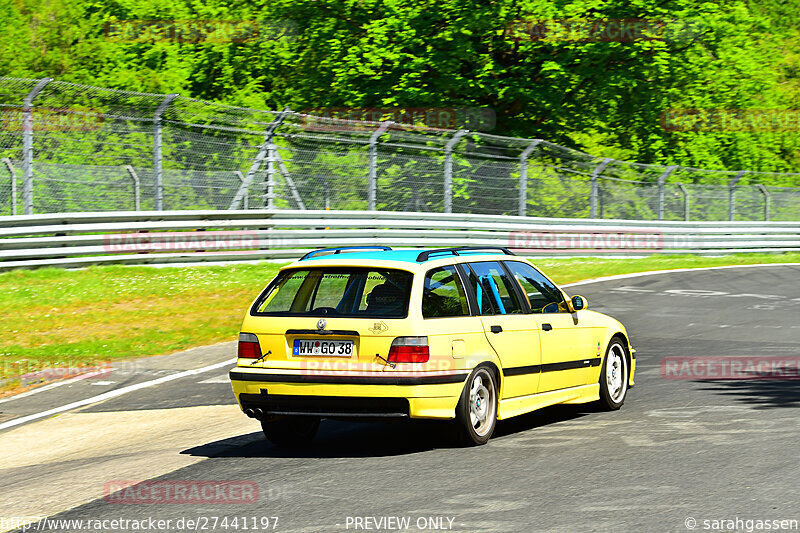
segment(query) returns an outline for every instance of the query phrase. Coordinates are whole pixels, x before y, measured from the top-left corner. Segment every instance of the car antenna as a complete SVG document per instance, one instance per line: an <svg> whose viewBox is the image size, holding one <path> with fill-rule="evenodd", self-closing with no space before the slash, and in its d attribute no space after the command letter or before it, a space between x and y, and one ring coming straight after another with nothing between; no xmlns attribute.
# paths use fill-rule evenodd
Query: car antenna
<svg viewBox="0 0 800 533"><path fill-rule="evenodd" d="M254 365L265 358L273 352L270 349L268 352L262 355L262 356L250 363L250 367Z"/></svg>
<svg viewBox="0 0 800 533"><path fill-rule="evenodd" d="M381 354L376 353L376 358L378 358L384 362L393 369L396 368L396 364L389 361L380 355Z"/></svg>

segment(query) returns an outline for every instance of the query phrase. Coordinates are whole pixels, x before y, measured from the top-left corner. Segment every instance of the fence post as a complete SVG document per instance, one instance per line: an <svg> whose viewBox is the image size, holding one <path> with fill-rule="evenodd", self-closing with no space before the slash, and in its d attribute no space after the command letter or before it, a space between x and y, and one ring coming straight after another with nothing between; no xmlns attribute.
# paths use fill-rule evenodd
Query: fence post
<svg viewBox="0 0 800 533"><path fill-rule="evenodd" d="M274 209L275 164L277 153L277 147L272 141L277 130L283 123L285 119L291 111L287 105L281 112L273 123L269 127L265 135L265 142L267 162L266 189L265 207L269 209ZM246 179L245 189L248 187L254 172L254 168L258 168L255 162ZM260 151L256 159L263 155Z"/></svg>
<svg viewBox="0 0 800 533"><path fill-rule="evenodd" d="M590 218L593 219L597 218L598 204L598 177L612 160L612 158L606 158L596 166L591 175L590 211Z"/></svg>
<svg viewBox="0 0 800 533"><path fill-rule="evenodd" d="M140 211L140 181L136 173L134 168L130 165L126 165L125 168L128 172L133 181L134 187L134 201L135 211Z"/></svg>
<svg viewBox="0 0 800 533"><path fill-rule="evenodd" d="M445 153L444 170L444 213L452 213L452 149L469 130L458 130L447 143L444 149Z"/></svg>
<svg viewBox="0 0 800 533"><path fill-rule="evenodd" d="M769 221L770 217L770 212L771 196L768 190L765 186L761 184L757 184L756 186L764 197L764 221Z"/></svg>
<svg viewBox="0 0 800 533"><path fill-rule="evenodd" d="M17 192L16 189L16 173L11 161L10 158L3 158L2 160L8 169L10 174L11 186L11 214L16 215Z"/></svg>
<svg viewBox="0 0 800 533"><path fill-rule="evenodd" d="M684 220L689 222L690 218L690 199L688 191L686 187L681 183L677 183L677 185L681 191L683 195L684 211Z"/></svg>
<svg viewBox="0 0 800 533"><path fill-rule="evenodd" d="M249 193L247 184L245 184L245 178L241 171L234 171L234 174L239 178L240 182L240 188L244 188L244 194L242 204L242 208L246 210L249 208L248 193Z"/></svg>
<svg viewBox="0 0 800 533"><path fill-rule="evenodd" d="M287 186L295 201L299 209L306 210L306 207L288 170L283 160L277 150L278 149L274 149L274 155L279 169L283 176ZM327 184L327 177L325 183ZM327 185L326 186L327 191Z"/></svg>
<svg viewBox="0 0 800 533"><path fill-rule="evenodd" d="M541 139L536 139L527 147L523 151L520 156L520 167L519 190L519 197L518 212L519 216L527 216L527 160L530 155L542 141Z"/></svg>
<svg viewBox="0 0 800 533"><path fill-rule="evenodd" d="M747 172L746 170L742 170L730 181L728 185L729 199L729 221L735 221L735 189L736 185L739 181Z"/></svg>
<svg viewBox="0 0 800 533"><path fill-rule="evenodd" d="M274 144L270 142L267 148L267 153L266 186L265 197L266 201L265 206L268 209L274 209L274 183L275 167L275 155L276 149Z"/></svg>
<svg viewBox="0 0 800 533"><path fill-rule="evenodd" d="M231 210L236 209L240 204L245 202L246 194L253 179L256 173L260 168L266 157L268 161L265 198L264 199L264 206L268 208L274 207L274 200L272 196L274 165L274 156L276 149L272 141L278 127L282 124L286 117L291 111L287 106L268 127L265 133L264 141L260 146L258 151L245 177L244 181L235 195L228 209Z"/></svg>
<svg viewBox="0 0 800 533"><path fill-rule="evenodd" d="M155 210L163 210L163 192L162 159L162 145L161 116L170 104L179 94L168 94L156 110L153 118L154 128L154 149L153 154L154 170L155 192Z"/></svg>
<svg viewBox="0 0 800 533"><path fill-rule="evenodd" d="M48 78L42 78L37 84L26 96L23 101L23 194L24 214L28 215L33 214L33 131L32 104L35 97L54 79Z"/></svg>
<svg viewBox="0 0 800 533"><path fill-rule="evenodd" d="M664 185L666 180L670 175L678 167L677 165L673 165L667 167L663 173L659 176L658 181L658 206L657 210L658 214L658 220L663 220L664 212L664 208L665 196L664 198L665 189Z"/></svg>
<svg viewBox="0 0 800 533"><path fill-rule="evenodd" d="M368 189L368 210L372 211L376 210L377 188L377 140L386 130L392 123L391 121L383 121L376 131L372 134L369 140L369 166Z"/></svg>

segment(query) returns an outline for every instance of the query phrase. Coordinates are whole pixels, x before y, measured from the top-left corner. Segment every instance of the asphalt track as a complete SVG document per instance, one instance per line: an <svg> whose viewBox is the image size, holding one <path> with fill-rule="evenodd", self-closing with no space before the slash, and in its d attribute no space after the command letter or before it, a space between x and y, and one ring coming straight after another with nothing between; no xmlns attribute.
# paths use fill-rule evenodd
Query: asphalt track
<svg viewBox="0 0 800 533"><path fill-rule="evenodd" d="M710 530L714 520L742 520L718 531L746 530L746 520L800 520L800 411L800 381L664 379L658 365L666 356L800 357L800 266L771 266L685 272L602 281L567 288L569 292L586 296L592 309L610 314L625 323L638 353L637 383L619 412L597 412L585 406L557 406L504 422L486 447L454 448L442 425L427 422L377 423L324 422L313 447L299 451L280 450L263 441L257 424L237 412L224 371L217 369L151 386L53 417L36 420L0 431L0 517L27 516L63 520L172 519L172 531L256 531L242 526L223 528L220 519L278 517L277 532L395 531L523 532L534 531L671 531ZM232 342L165 357L147 359L98 379L79 380L19 399L0 403L0 423L182 370L223 362L232 355ZM258 485L258 500L252 503L119 504L102 499L105 484L113 480L209 481L232 480ZM38 530L83 531L119 531L123 528L94 529L50 523ZM379 519L408 517L408 529L377 527ZM202 519L192 527L175 528L179 519Z"/></svg>

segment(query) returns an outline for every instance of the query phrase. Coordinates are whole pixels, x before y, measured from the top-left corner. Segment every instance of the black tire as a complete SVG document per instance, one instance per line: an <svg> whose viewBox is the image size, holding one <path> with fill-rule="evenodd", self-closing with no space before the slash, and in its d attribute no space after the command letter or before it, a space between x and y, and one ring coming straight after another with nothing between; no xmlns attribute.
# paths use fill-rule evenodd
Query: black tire
<svg viewBox="0 0 800 533"><path fill-rule="evenodd" d="M462 444L469 446L485 444L491 437L496 426L498 402L497 382L493 371L485 366L479 366L472 372L467 380L456 408L456 423L459 440Z"/></svg>
<svg viewBox="0 0 800 533"><path fill-rule="evenodd" d="M624 341L618 337L614 337L609 344L603 362L599 381L600 387L600 407L605 410L617 410L623 405L627 394L629 379L629 353Z"/></svg>
<svg viewBox="0 0 800 533"><path fill-rule="evenodd" d="M313 439L319 427L320 422L320 418L316 417L298 416L283 416L267 420L262 420L261 423L264 434L267 439L274 444L281 447L300 446L309 444Z"/></svg>

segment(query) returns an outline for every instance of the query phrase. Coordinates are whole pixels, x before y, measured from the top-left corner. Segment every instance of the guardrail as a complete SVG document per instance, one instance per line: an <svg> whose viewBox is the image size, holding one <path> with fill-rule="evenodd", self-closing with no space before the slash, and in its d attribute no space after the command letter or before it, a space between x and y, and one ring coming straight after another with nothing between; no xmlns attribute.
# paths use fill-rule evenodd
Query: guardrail
<svg viewBox="0 0 800 533"><path fill-rule="evenodd" d="M294 259L313 248L380 244L395 247L445 247L465 245L506 246L523 256L579 256L602 255L638 256L659 253L718 254L740 252L777 252L800 251L800 222L681 222L567 219L460 214L359 211L221 210L217 211L185 211L113 212L50 214L0 217L0 270L49 266L74 268L95 264L160 264Z"/></svg>

